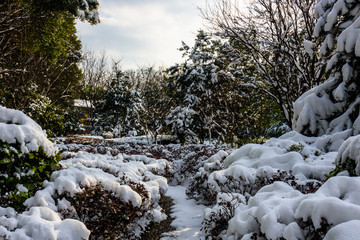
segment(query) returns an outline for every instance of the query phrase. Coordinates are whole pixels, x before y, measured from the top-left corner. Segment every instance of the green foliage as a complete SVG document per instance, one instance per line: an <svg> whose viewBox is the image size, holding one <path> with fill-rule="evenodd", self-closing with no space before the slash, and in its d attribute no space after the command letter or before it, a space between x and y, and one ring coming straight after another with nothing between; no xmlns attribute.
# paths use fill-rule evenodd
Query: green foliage
<svg viewBox="0 0 360 240"><path fill-rule="evenodd" d="M244 139L258 139L266 137L268 128L276 123L285 121L277 104L267 95L262 90L264 85L256 68L255 62L252 58L252 53L244 47L243 43L233 38L225 42L213 39L203 31L199 31L192 48L184 44L181 50L185 59L184 63L175 65L167 70L166 75L168 93L175 105L169 116L168 121L174 132L183 140L193 135L201 140L216 138L220 141L229 144L235 144L237 138ZM188 124L188 128L182 129Z"/></svg>
<svg viewBox="0 0 360 240"><path fill-rule="evenodd" d="M301 143L297 143L299 144L294 144L290 146L287 150L289 152L291 152L292 151L301 153L304 148L304 145Z"/></svg>
<svg viewBox="0 0 360 240"><path fill-rule="evenodd" d="M92 23L96 23L95 19L91 20L91 15L97 18L98 1L89 1L86 6L85 1L69 1L25 0L7 0L0 3L0 45L3 54L0 57L0 104L6 107L22 110L32 117L46 129L50 135L58 134L64 130L64 112L77 96L77 90L82 74L77 63L81 60L81 44L76 34L75 21L79 11L84 11L85 18Z"/></svg>
<svg viewBox="0 0 360 240"><path fill-rule="evenodd" d="M58 135L62 133L65 127L64 118L64 112L57 106L53 104L49 98L43 96L39 96L39 98L33 100L28 109L25 110L28 116L32 118L33 120L41 125L42 129L46 130L48 136L52 137Z"/></svg>
<svg viewBox="0 0 360 240"><path fill-rule="evenodd" d="M114 133L116 137L125 136L131 131L135 129L140 129L139 118L139 111L141 107L139 93L134 90L134 85L127 75L123 72L115 65L113 71L113 77L109 87L105 92L103 102L102 101L98 107L97 105L95 111L97 114L98 121L96 124L96 131L100 133L109 131Z"/></svg>
<svg viewBox="0 0 360 240"><path fill-rule="evenodd" d="M10 206L19 209L24 209L23 203L26 199L34 195L34 194L42 185L44 180L49 179L52 172L58 169L58 162L61 158L59 153L52 157L48 157L41 146L37 152L23 153L21 152L19 144L8 144L0 141L0 195L0 202L1 206ZM27 189L26 191L22 189L21 185Z"/></svg>
<svg viewBox="0 0 360 240"><path fill-rule="evenodd" d="M330 174L325 174L325 177L330 178L335 176L341 172L346 171L348 172L350 176L358 176L356 173L356 164L355 160L353 160L349 158L348 158L340 164L337 164L333 170L328 173Z"/></svg>
<svg viewBox="0 0 360 240"><path fill-rule="evenodd" d="M20 0L22 4L31 8L36 12L58 12L56 11L65 12L71 16L76 17L83 21L85 20L93 24L99 23L100 21L97 10L99 6L99 2L96 0L86 0L82 1L78 0Z"/></svg>
<svg viewBox="0 0 360 240"><path fill-rule="evenodd" d="M83 125L80 121L79 116L80 116L80 112L78 109L74 108L69 108L71 109L67 109L64 114L64 128L61 134L62 135L73 135L73 134L81 132Z"/></svg>

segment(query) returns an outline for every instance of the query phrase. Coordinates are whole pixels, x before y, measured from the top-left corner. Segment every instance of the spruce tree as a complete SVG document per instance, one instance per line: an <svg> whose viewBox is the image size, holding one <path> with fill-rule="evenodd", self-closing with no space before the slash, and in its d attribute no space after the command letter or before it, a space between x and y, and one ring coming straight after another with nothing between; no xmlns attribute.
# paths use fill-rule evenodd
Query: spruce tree
<svg viewBox="0 0 360 240"><path fill-rule="evenodd" d="M360 2L349 0L320 0L316 6L316 11L317 23L314 31L314 35L318 40L319 49L316 53L316 44L307 42L306 47L310 54L317 53L327 62L327 71L329 75L328 79L322 84L305 93L295 102L294 107L295 112L293 122L293 129L306 135L316 136L338 132L351 129L351 134L355 135L360 132L360 120L359 116L360 98L359 77L360 66L359 62L360 58Z"/></svg>

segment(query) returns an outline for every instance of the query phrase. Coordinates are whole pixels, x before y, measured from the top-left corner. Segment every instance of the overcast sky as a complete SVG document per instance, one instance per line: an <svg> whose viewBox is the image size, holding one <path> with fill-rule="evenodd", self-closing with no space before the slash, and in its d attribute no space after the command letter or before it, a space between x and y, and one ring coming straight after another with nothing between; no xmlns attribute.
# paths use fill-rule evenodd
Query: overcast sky
<svg viewBox="0 0 360 240"><path fill-rule="evenodd" d="M158 66L170 66L175 63L181 61L181 53L177 50L181 45L181 40L186 43L192 45L198 29L202 28L204 22L201 17L198 7L203 7L206 0L99 0L100 4L100 13L101 23L93 26L88 23L77 23L78 35L85 48L93 50L98 53L105 51L108 57L116 59L122 59L122 65L124 69L133 68L139 66L156 64Z"/></svg>

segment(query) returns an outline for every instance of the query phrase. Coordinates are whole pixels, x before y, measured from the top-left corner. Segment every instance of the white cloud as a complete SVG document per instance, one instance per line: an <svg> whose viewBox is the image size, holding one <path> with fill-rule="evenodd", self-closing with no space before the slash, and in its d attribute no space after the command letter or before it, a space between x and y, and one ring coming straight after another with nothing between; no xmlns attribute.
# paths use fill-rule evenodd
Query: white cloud
<svg viewBox="0 0 360 240"><path fill-rule="evenodd" d="M158 0L152 1L144 0L122 1L112 0L100 1L100 15L102 23L92 26L86 23L78 23L79 36L85 46L98 52L105 50L110 57L117 59L123 58L123 64L125 68L132 68L138 65L150 64L165 65L169 66L177 62L181 61L181 53L177 50L181 45L182 40L191 45L198 29L202 27L202 20L197 6L204 4L205 0Z"/></svg>

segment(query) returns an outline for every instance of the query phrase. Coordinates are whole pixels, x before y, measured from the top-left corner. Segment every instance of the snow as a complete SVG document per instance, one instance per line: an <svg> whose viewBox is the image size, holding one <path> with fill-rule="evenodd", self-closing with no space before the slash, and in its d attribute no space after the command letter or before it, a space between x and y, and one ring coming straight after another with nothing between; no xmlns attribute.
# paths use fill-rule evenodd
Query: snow
<svg viewBox="0 0 360 240"><path fill-rule="evenodd" d="M340 52L344 52L348 53L355 52L355 54L358 58L360 55L360 18L358 18L338 36L338 51Z"/></svg>
<svg viewBox="0 0 360 240"><path fill-rule="evenodd" d="M52 156L56 153L56 149L53 144L47 138L46 134L37 123L27 116L22 112L17 110L10 109L0 106L0 141L10 144L14 144L16 143L20 145L20 150L25 154L34 151L38 151L39 147L42 147L48 156Z"/></svg>
<svg viewBox="0 0 360 240"><path fill-rule="evenodd" d="M273 138L262 144L248 144L230 153L221 150L203 162L199 162L199 167L194 175L189 177L190 184L199 177L204 179L203 184L198 184L199 188L216 197L205 206L201 204L201 199L195 200L187 196L190 185L169 186L165 176L168 169L183 163L184 159L195 154L191 152L174 162L153 158L150 153L132 154L111 152L109 149L101 154L90 150L86 151L78 145L58 145L65 159L60 162L63 168L52 173L50 181L44 181L43 188L25 202L26 212L17 212L12 208L0 208L0 238L37 240L54 239L89 239L90 231L81 221L64 217L61 212L75 210L65 196L73 196L84 191L86 187L101 186L122 201L147 210L145 217L140 219L130 228L138 238L149 222L160 222L167 218L159 204L162 195L172 198L174 204L171 208L174 231L162 234L161 240L180 239L207 239L212 228L217 227L215 220L222 221L224 226L218 237L224 239L250 239L261 234L267 239L308 239L309 235L323 229L322 237L327 240L338 239L358 239L360 223L360 177L350 177L348 172L344 171L337 176L327 179L325 175L335 168L334 162L342 165L353 159L356 174L360 175L360 136L349 137L352 131L347 130L319 137L306 137L295 131L290 132L278 138ZM7 116L13 114L11 119L21 119L20 124L5 124L19 126L24 122L36 128L39 126L20 112L6 111ZM142 185L148 197L144 197L132 188L131 182ZM130 149L130 145L124 139L113 144L122 144ZM28 191L23 185L17 184L17 189L22 192ZM166 157L170 154L166 149L161 151ZM136 141L131 141L135 147ZM5 115L0 115L3 120Z"/></svg>
<svg viewBox="0 0 360 240"><path fill-rule="evenodd" d="M306 52L311 56L315 55L314 54L314 50L315 44L313 42L306 40L304 42L304 47Z"/></svg>
<svg viewBox="0 0 360 240"><path fill-rule="evenodd" d="M94 108L94 105L90 102L92 101L87 100L77 99L74 100L74 105L75 107L84 108Z"/></svg>
<svg viewBox="0 0 360 240"><path fill-rule="evenodd" d="M325 240L336 240L340 239L345 240L353 240L357 239L360 235L360 221L358 220L354 220L346 222L345 222L338 225L331 229L330 230L326 235L324 239Z"/></svg>
<svg viewBox="0 0 360 240"><path fill-rule="evenodd" d="M90 232L83 223L75 220L69 219L62 220L56 212L46 207L34 207L29 210L17 216L10 208L5 209L0 207L0 217L2 225L0 229L0 236L9 238L10 239L25 239L30 240L34 239L39 240L63 240L67 239L69 240L88 239Z"/></svg>
<svg viewBox="0 0 360 240"><path fill-rule="evenodd" d="M200 231L202 224L203 217L203 213L205 209L205 206L197 204L195 200L191 199L187 199L185 192L186 187L182 186L170 186L165 196L171 197L175 205L171 209L171 216L176 219L172 222L171 226L177 229L173 232L165 233L163 238L161 238L162 240L179 239L186 239L190 240L194 239L199 239L201 231Z"/></svg>
<svg viewBox="0 0 360 240"><path fill-rule="evenodd" d="M336 158L336 163L339 164L345 164L345 161L349 161L349 159L353 161L355 161L354 162L356 166L354 170L357 175L360 175L360 137L359 135L348 138L342 145L339 150L338 154Z"/></svg>

